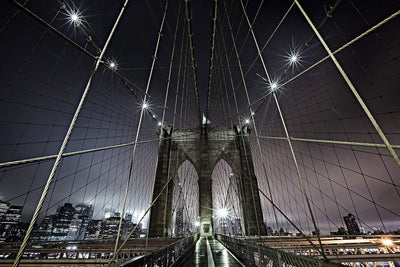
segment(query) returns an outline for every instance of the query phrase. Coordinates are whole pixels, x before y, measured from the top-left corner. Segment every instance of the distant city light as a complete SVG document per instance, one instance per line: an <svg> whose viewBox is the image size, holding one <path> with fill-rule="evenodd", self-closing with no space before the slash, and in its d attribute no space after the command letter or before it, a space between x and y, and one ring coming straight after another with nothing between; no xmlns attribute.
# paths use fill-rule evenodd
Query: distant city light
<svg viewBox="0 0 400 267"><path fill-rule="evenodd" d="M382 244L386 246L390 246L393 245L393 241L389 239L383 239L382 242Z"/></svg>
<svg viewBox="0 0 400 267"><path fill-rule="evenodd" d="M162 123L160 122L158 122L158 126L162 126Z"/></svg>
<svg viewBox="0 0 400 267"><path fill-rule="evenodd" d="M207 119L205 115L203 113L202 120L202 124L207 124Z"/></svg>
<svg viewBox="0 0 400 267"><path fill-rule="evenodd" d="M250 124L250 119L246 119L245 122L245 124Z"/></svg>
<svg viewBox="0 0 400 267"><path fill-rule="evenodd" d="M77 248L77 246L69 246L65 248L68 250L76 250Z"/></svg>
<svg viewBox="0 0 400 267"><path fill-rule="evenodd" d="M297 62L298 58L298 56L296 55L292 55L290 58L290 62L293 63Z"/></svg>
<svg viewBox="0 0 400 267"><path fill-rule="evenodd" d="M253 112L252 110L251 115L254 116L255 114L254 110Z"/></svg>
<svg viewBox="0 0 400 267"><path fill-rule="evenodd" d="M148 107L148 105L145 101L142 105L143 110L144 109L147 109Z"/></svg>

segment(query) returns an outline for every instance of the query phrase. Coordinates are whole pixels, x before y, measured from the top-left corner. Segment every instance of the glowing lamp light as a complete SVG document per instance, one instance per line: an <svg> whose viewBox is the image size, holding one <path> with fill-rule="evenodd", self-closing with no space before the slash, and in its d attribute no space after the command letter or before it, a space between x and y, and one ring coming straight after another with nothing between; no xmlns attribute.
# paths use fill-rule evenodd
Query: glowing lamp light
<svg viewBox="0 0 400 267"><path fill-rule="evenodd" d="M293 66L293 67L298 65L299 63L300 65L301 57L299 53L300 52L295 49L291 49L290 51L285 57L289 66Z"/></svg>
<svg viewBox="0 0 400 267"><path fill-rule="evenodd" d="M383 245L388 246L389 246L393 245L393 241L389 239L384 239L381 241Z"/></svg>
<svg viewBox="0 0 400 267"><path fill-rule="evenodd" d="M222 208L217 210L217 215L221 218L226 218L228 215L228 210L226 208Z"/></svg>
<svg viewBox="0 0 400 267"><path fill-rule="evenodd" d="M200 223L201 222L197 221L194 223L195 227L199 227L200 225Z"/></svg>
<svg viewBox="0 0 400 267"><path fill-rule="evenodd" d="M245 124L249 124L250 122L249 118L248 120L247 118L245 121Z"/></svg>
<svg viewBox="0 0 400 267"><path fill-rule="evenodd" d="M148 108L148 104L144 102L142 105L143 109L147 109Z"/></svg>
<svg viewBox="0 0 400 267"><path fill-rule="evenodd" d="M158 126L161 126L163 124L160 122L158 122Z"/></svg>
<svg viewBox="0 0 400 267"><path fill-rule="evenodd" d="M276 82L273 82L270 87L271 87L272 91L273 90L277 89L278 86Z"/></svg>
<svg viewBox="0 0 400 267"><path fill-rule="evenodd" d="M81 16L80 18L79 12L77 12L71 11L73 12L68 12L69 14L69 18L70 22L74 24L75 25L79 25L81 21Z"/></svg>
<svg viewBox="0 0 400 267"><path fill-rule="evenodd" d="M207 119L205 115L203 113L202 120L202 124L206 124L207 123Z"/></svg>
<svg viewBox="0 0 400 267"><path fill-rule="evenodd" d="M76 14L71 14L70 19L74 22L78 21L79 19L78 15Z"/></svg>
<svg viewBox="0 0 400 267"><path fill-rule="evenodd" d="M110 70L111 69L116 69L117 67L117 66L116 62L112 61L109 63Z"/></svg>

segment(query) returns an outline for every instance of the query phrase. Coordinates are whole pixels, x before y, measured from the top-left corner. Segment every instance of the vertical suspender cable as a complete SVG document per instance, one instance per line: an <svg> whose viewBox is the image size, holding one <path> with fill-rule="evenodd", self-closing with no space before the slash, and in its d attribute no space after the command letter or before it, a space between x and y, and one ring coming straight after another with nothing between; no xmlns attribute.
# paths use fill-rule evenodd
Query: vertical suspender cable
<svg viewBox="0 0 400 267"><path fill-rule="evenodd" d="M235 38L233 34L233 31L226 5L225 1L223 1L225 12L230 34L232 39L233 47L236 57L241 75L242 80L247 93L247 89L246 84L244 80L242 66L240 60ZM232 86L236 107L239 123L240 130L242 130L242 125L241 121L239 117L239 111L237 103L235 91L234 90L232 76L230 71L230 73ZM248 156L246 152L246 146L244 140L244 136L242 136L242 141L245 155L248 167L248 171L250 172L249 161L248 160ZM257 228L260 236L260 231L261 227L265 227L260 225L259 226L259 221L258 216L262 216L262 214L257 214L257 212L255 212L256 219L257 223ZM254 190L252 190L253 207L256 209ZM229 67L229 59L226 54L228 69ZM226 50L226 47L225 42L224 42L224 46ZM258 187L257 189L257 195L258 193ZM251 185L252 188L252 182L250 185ZM256 127L254 127L255 129L256 131ZM248 174L250 177L250 173ZM261 149L260 152L261 154ZM224 37L223 40L224 41Z"/></svg>
<svg viewBox="0 0 400 267"><path fill-rule="evenodd" d="M216 33L217 15L217 0L214 0L213 13L212 21L211 40L210 54L209 63L209 72L208 81L207 96L206 115L206 119L209 119L209 110L211 87L212 78L214 63L215 37Z"/></svg>
<svg viewBox="0 0 400 267"><path fill-rule="evenodd" d="M400 168L400 160L393 147L389 142L387 138L381 129L374 117L371 113L363 100L359 94L351 81L330 49L305 11L297 0L295 2L301 12L315 33L327 52L347 84L360 105L372 124L394 159Z"/></svg>
<svg viewBox="0 0 400 267"><path fill-rule="evenodd" d="M190 6L190 0L185 0L186 4L186 16L188 27L188 31L190 44L191 56L193 74L195 91L196 96L198 113L199 125L201 125L202 121L200 109L200 103L198 87L197 72L196 62L194 52L193 34L192 29L192 18Z"/></svg>
<svg viewBox="0 0 400 267"><path fill-rule="evenodd" d="M129 0L126 0L123 5L121 10L108 37L100 54L96 62L88 81L76 110L64 139L53 166L40 199L38 203L23 241L21 245L18 253L13 264L14 267L18 266L25 248L37 219L38 215L46 197L53 178L60 162L62 157L62 155L68 142L73 129L87 94L95 74L101 62L105 52L109 44L122 15L126 7Z"/></svg>
<svg viewBox="0 0 400 267"><path fill-rule="evenodd" d="M127 181L122 210L115 245L113 257L110 261L110 263L115 260L121 229L123 217L124 215L127 196L132 175L134 161L137 147L137 143L139 136L142 123L145 108L142 104L141 111L138 126L138 128L136 132L135 143L132 154L132 159L130 164L129 175ZM150 71L146 86L143 104L147 103L147 97L154 68L157 57L158 51L159 46L161 38L166 15L168 6L168 0L167 0L165 4L164 12L157 40Z"/></svg>
<svg viewBox="0 0 400 267"><path fill-rule="evenodd" d="M173 45L170 58L170 63L168 76L166 89L165 96L164 105L161 122L158 146L159 148L161 144L164 138L165 138L162 133L162 128L164 127L165 113L167 105L170 83L171 76L172 72L172 68L174 60L175 51L177 35L179 24L179 19L181 10L181 6L179 3L178 14L175 29L174 39L173 40ZM153 196L155 188L157 170L158 164L158 159L155 166L155 167L153 183L152 196ZM145 247L147 251L148 241L149 231L147 231L146 238L146 245ZM174 108L174 120L176 114ZM178 80L178 85L179 83L179 78ZM183 41L183 36L182 39ZM173 125L172 128L173 130Z"/></svg>
<svg viewBox="0 0 400 267"><path fill-rule="evenodd" d="M297 161L289 136L283 116L280 109L278 101L276 97L275 91L273 91L273 96L277 106L280 116L286 135L291 152L296 168L297 172L303 192L310 214L319 243L322 256L326 259L320 236L315 219L307 193L303 181L298 165ZM255 45L265 73L267 77L269 84L272 84L270 76L267 70L263 56L262 56L260 48L252 27L250 23L249 19L242 0L240 0L241 5L251 32ZM251 115L253 120L255 126L255 124L252 109L247 90L247 88L245 85L246 94L250 108ZM257 130L254 126L257 139L259 143L259 139L257 135Z"/></svg>

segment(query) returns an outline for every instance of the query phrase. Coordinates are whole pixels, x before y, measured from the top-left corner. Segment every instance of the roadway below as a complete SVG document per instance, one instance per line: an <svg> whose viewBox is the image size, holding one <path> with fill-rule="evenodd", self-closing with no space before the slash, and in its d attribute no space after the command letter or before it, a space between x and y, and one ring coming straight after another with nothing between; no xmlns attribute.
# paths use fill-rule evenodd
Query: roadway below
<svg viewBox="0 0 400 267"><path fill-rule="evenodd" d="M217 240L212 237L200 237L195 246L193 253L188 256L182 264L183 267L206 266L212 267L217 266L246 266L238 260L230 251Z"/></svg>

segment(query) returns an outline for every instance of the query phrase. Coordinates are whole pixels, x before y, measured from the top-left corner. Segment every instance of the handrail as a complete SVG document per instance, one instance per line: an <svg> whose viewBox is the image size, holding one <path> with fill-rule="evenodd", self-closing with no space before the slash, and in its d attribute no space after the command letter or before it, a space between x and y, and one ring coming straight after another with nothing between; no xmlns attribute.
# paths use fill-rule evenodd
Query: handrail
<svg viewBox="0 0 400 267"><path fill-rule="evenodd" d="M117 264L117 266L125 266L129 267L140 266L153 266L154 262L159 266L172 266L180 259L185 255L187 251L193 247L195 243L198 239L198 235L193 235L188 237L187 237L177 241L161 249L156 250L144 255L139 256L129 260L122 263Z"/></svg>
<svg viewBox="0 0 400 267"><path fill-rule="evenodd" d="M236 238L224 235L216 235L216 239L218 240L225 246L233 253L241 259L247 261L247 263L257 266L298 266L321 267L332 267L343 266L335 263L328 263L321 260L316 259L309 257L298 255L274 248L241 239Z"/></svg>

